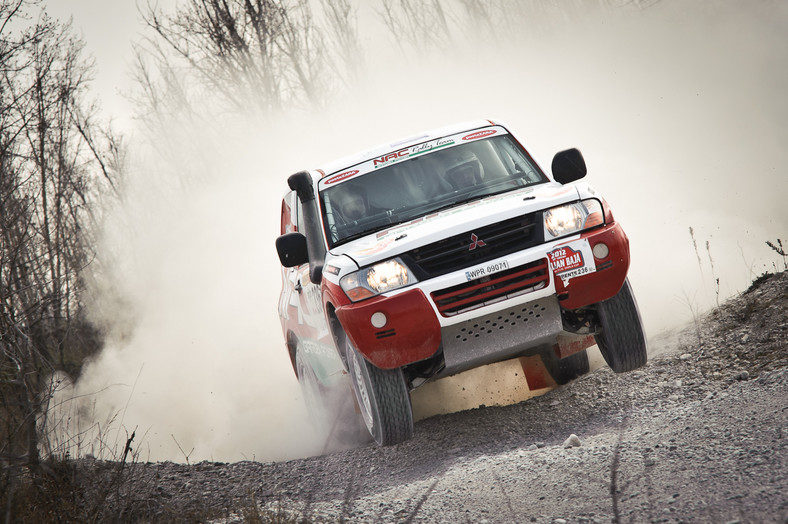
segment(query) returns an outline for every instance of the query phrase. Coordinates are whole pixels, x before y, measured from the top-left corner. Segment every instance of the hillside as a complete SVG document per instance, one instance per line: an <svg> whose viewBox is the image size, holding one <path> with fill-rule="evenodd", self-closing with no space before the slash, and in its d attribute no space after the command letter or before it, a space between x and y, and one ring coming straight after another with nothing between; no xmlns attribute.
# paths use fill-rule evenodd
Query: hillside
<svg viewBox="0 0 788 524"><path fill-rule="evenodd" d="M645 368L619 376L603 367L567 385L515 405L481 408L433 417L417 423L415 437L402 445L382 449L370 446L322 456L277 463L128 464L125 481L105 499L101 515L123 515L125 520L247 522L262 521L361 522L675 522L684 521L745 522L785 522L788 513L788 402L788 272L758 278L749 289L675 334L671 343L652 341L650 351L654 354ZM103 470L110 476L114 465L92 461L79 465L88 478Z"/></svg>

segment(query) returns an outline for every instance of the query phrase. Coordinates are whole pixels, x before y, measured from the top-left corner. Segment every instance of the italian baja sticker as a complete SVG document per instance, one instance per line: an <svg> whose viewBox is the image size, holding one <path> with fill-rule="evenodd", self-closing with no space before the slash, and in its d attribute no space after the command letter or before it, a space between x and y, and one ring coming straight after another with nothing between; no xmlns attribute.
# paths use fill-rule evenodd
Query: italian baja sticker
<svg viewBox="0 0 788 524"><path fill-rule="evenodd" d="M591 273L596 271L596 267L590 245L587 239L582 239L557 247L548 253L548 258L550 262L551 268L556 276L561 278L565 287L571 278Z"/></svg>

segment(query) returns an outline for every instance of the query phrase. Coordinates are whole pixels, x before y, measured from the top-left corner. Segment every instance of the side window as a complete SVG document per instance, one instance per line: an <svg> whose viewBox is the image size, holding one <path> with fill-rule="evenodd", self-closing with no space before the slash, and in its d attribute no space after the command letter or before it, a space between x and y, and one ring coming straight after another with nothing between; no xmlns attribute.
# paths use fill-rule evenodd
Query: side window
<svg viewBox="0 0 788 524"><path fill-rule="evenodd" d="M305 230L304 223L305 225L302 206L298 198L294 196L293 200L293 204L296 209L296 231L304 232Z"/></svg>
<svg viewBox="0 0 788 524"><path fill-rule="evenodd" d="M496 142L499 147L503 157L504 163L511 174L522 173L530 183L536 183L544 181L529 161L522 150L515 145L508 136L496 139Z"/></svg>
<svg viewBox="0 0 788 524"><path fill-rule="evenodd" d="M283 235L292 231L291 209L289 205L289 200L286 196L282 201L281 209L280 224L280 235Z"/></svg>
<svg viewBox="0 0 788 524"><path fill-rule="evenodd" d="M281 215L280 234L284 234L296 231L302 231L303 218L298 200L294 191L286 194L282 202Z"/></svg>

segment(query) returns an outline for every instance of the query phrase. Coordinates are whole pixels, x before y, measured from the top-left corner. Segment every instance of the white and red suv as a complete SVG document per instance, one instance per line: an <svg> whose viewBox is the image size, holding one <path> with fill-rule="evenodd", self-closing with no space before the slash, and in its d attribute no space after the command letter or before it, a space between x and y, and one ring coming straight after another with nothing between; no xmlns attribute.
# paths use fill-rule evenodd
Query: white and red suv
<svg viewBox="0 0 788 524"><path fill-rule="evenodd" d="M538 355L552 378L560 385L588 371L587 348L595 343L614 372L630 371L647 363L646 343L637 305L628 282L629 241L603 198L585 182L575 182L587 174L583 157L576 148L557 153L552 161L552 180L542 170L512 133L500 122L478 121L441 129L373 149L319 169L292 174L282 205L281 235L275 242L282 266L283 288L278 306L287 348L312 415L325 420L336 416L337 397L349 396L348 374L363 422L378 445L390 445L406 440L414 433L409 391L426 382L495 362Z"/></svg>

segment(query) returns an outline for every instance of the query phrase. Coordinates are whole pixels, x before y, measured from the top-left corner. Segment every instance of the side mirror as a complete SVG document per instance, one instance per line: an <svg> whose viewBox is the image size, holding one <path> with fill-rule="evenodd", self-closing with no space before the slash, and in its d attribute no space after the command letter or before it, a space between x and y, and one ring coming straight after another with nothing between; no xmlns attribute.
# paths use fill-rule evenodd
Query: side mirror
<svg viewBox="0 0 788 524"><path fill-rule="evenodd" d="M276 248L282 266L290 268L305 264L309 262L306 237L302 233L296 232L280 235L276 240Z"/></svg>
<svg viewBox="0 0 788 524"><path fill-rule="evenodd" d="M573 148L556 153L553 159L551 168L555 180L563 185L583 178L587 173L586 165L583 157L581 153L578 149Z"/></svg>

